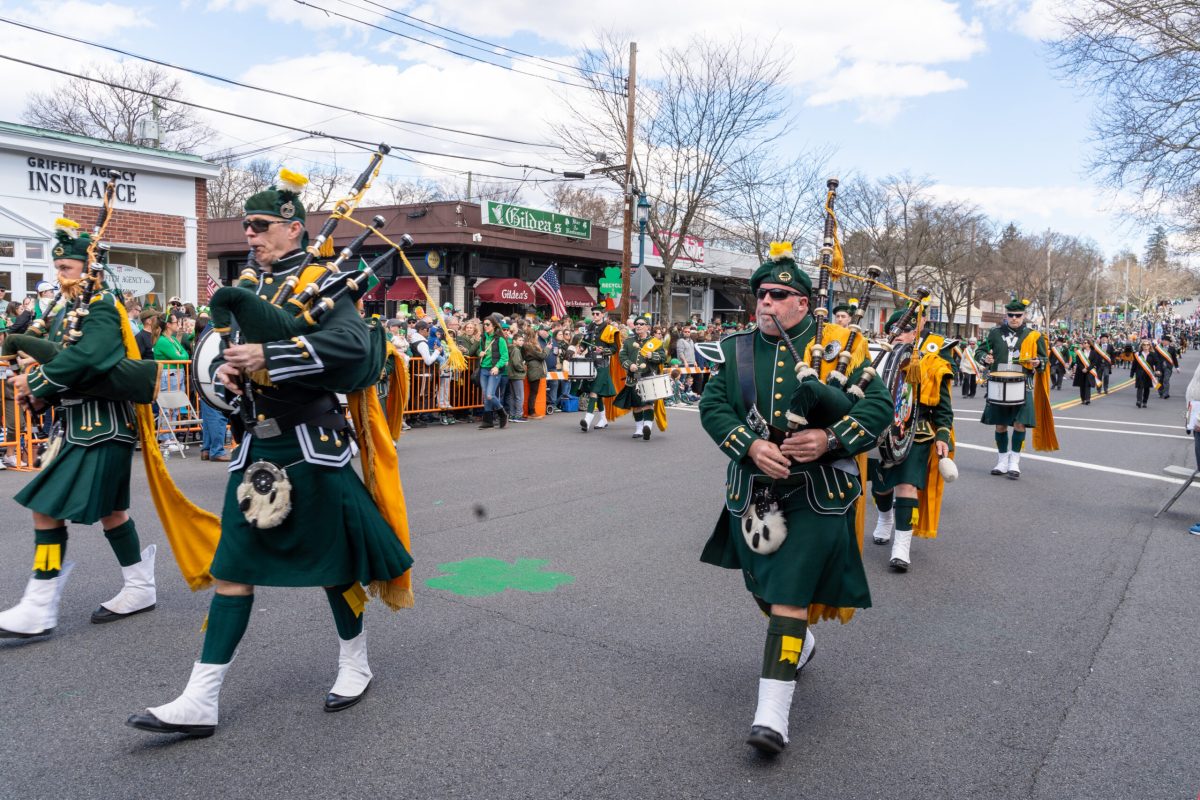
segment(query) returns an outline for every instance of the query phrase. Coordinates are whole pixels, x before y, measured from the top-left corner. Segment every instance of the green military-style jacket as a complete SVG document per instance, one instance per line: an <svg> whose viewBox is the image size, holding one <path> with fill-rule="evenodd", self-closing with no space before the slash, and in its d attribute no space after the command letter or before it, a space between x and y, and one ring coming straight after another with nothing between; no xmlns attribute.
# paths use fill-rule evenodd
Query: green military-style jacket
<svg viewBox="0 0 1200 800"><path fill-rule="evenodd" d="M81 337L69 347L61 348L52 360L31 369L27 375L32 396L62 407L64 432L68 443L86 446L112 441L132 444L138 439L133 406L125 401L83 395L80 391L102 381L126 356L122 327L123 323L117 305L121 301L110 291L105 290L94 295L81 322ZM65 306L50 319L45 339L61 346L65 335L68 310Z"/></svg>
<svg viewBox="0 0 1200 800"><path fill-rule="evenodd" d="M978 360L984 354L992 354L994 361L988 366L994 370L999 364L1014 363L1019 356L1022 342L1035 331L1026 324L1014 330L1003 324L991 329L985 338L980 341L976 356ZM1046 369L1048 353L1046 335L1041 335L1037 344L1037 356L1042 361L1035 371L1040 372ZM1027 374L1031 374L1034 370L1026 365Z"/></svg>
<svg viewBox="0 0 1200 800"><path fill-rule="evenodd" d="M755 432L750 410L743 401L738 372L746 366L737 362L737 342L745 337L753 337L755 409L767 423L778 428L787 428L786 414L798 381L791 352L779 337L769 336L760 329L726 336L719 345L723 361L707 383L700 404L702 426L730 461L727 468L726 506L734 514L743 514L750 503L752 479L763 474L749 457L750 445L762 435ZM885 385L875 376L849 413L828 425L840 446L817 462L792 465L788 483L805 483L808 505L819 514L845 514L861 493L861 480L848 458L876 447L877 439L892 421L892 402ZM809 349L816 325L810 315L786 334L802 357ZM866 362L850 375L850 386L858 381Z"/></svg>
<svg viewBox="0 0 1200 800"><path fill-rule="evenodd" d="M641 354L641 349L651 337L638 340L632 336L623 341L618 358L621 365L630 375L632 379L658 374L658 366L664 363L666 355L665 348L659 347L643 358ZM634 366L640 364L645 365L640 367Z"/></svg>
<svg viewBox="0 0 1200 800"><path fill-rule="evenodd" d="M262 343L270 386L255 386L255 399L283 406L300 406L337 393L348 393L378 382L383 371L384 354L380 334L373 334L350 298L343 297L321 318L319 327L289 339ZM349 436L335 434L314 424L302 424L282 434L298 439L305 462L325 466L344 466L349 463L355 449ZM296 273L305 256L304 252L297 250L278 260L269 273L264 272L255 280L243 280L238 284L255 292L265 300L270 300L287 278ZM244 467L251 447L241 446L229 469L234 472ZM213 373L225 361L220 355L212 362ZM250 330L245 336L246 342L256 341ZM322 281L332 280L334 276L327 275Z"/></svg>

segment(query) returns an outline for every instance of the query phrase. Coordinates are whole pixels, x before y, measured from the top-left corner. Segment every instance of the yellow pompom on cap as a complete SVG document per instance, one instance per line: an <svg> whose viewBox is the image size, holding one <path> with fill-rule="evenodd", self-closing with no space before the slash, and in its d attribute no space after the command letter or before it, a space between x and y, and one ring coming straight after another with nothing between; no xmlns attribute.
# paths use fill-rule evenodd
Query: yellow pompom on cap
<svg viewBox="0 0 1200 800"><path fill-rule="evenodd" d="M789 242L771 242L769 246L769 255L772 260L776 261L793 258L793 245Z"/></svg>
<svg viewBox="0 0 1200 800"><path fill-rule="evenodd" d="M73 235L77 234L81 226L76 222L67 218L61 217L55 220L54 226L57 231L61 231L68 234Z"/></svg>
<svg viewBox="0 0 1200 800"><path fill-rule="evenodd" d="M282 167L277 178L277 185L279 189L296 193L300 193L307 184L308 180L305 176Z"/></svg>

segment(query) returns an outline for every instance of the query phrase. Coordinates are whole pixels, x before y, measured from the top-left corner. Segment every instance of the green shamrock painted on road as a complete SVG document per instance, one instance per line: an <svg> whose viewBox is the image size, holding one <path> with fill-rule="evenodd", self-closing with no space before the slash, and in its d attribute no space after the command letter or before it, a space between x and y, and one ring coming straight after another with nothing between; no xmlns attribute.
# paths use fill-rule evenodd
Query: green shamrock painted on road
<svg viewBox="0 0 1200 800"><path fill-rule="evenodd" d="M501 593L508 589L536 593L552 591L560 585L573 582L575 578L570 574L541 571L550 561L537 559L519 559L513 563L493 558L480 557L437 565L438 569L447 574L428 579L425 583L429 588L445 590L458 595L476 597L488 596Z"/></svg>

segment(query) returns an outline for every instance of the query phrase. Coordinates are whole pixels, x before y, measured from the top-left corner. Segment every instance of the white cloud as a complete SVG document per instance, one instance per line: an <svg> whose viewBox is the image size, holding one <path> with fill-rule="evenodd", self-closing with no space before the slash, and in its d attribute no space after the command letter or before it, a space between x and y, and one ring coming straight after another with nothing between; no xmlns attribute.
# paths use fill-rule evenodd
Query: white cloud
<svg viewBox="0 0 1200 800"><path fill-rule="evenodd" d="M981 11L997 18L1006 26L1025 36L1038 41L1049 41L1059 38L1064 32L1064 28L1060 21L1062 15L1082 6L1088 0L978 0L976 5Z"/></svg>
<svg viewBox="0 0 1200 800"><path fill-rule="evenodd" d="M810 95L807 101L809 105L820 106L854 99L861 109L860 120L889 121L900 109L899 100L966 88L966 82L941 71L914 64L902 65L876 63L861 61L835 73L826 88Z"/></svg>

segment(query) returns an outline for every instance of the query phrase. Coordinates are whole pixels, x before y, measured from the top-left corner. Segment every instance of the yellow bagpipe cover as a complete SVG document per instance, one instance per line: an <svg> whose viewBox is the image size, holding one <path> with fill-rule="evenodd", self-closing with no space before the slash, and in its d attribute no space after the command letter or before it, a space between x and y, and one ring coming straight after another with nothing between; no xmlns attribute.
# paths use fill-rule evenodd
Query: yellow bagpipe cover
<svg viewBox="0 0 1200 800"><path fill-rule="evenodd" d="M613 356L609 359L609 371L615 390L618 395L625 385L625 370L620 364L619 355L622 344L622 338L616 325L608 324L601 334L601 341L611 344L614 350ZM606 418L610 421L614 421L629 411L618 408L614 405L614 397L600 398L603 402Z"/></svg>
<svg viewBox="0 0 1200 800"><path fill-rule="evenodd" d="M851 332L848 328L828 321L823 327L822 348L837 340L844 349ZM859 335L856 339L852 354L847 377L863 363L870 356L868 340L865 336ZM830 373L836 368L837 360L829 361L823 359L820 368L820 377L823 382L827 380ZM800 355L808 355L803 351Z"/></svg>
<svg viewBox="0 0 1200 800"><path fill-rule="evenodd" d="M394 367L389 379L386 414L389 431L395 443L401 436L403 425L403 415L408 403L409 382L406 362L399 354L390 340L387 344L388 353L387 357L393 359Z"/></svg>
<svg viewBox="0 0 1200 800"><path fill-rule="evenodd" d="M348 395L348 405L354 427L358 434L363 480L380 513L409 553L411 549L406 507L400 476L395 442L377 395L376 386L372 386ZM410 569L399 577L388 581L372 581L368 588L371 595L379 597L391 610L414 607L414 597Z"/></svg>
<svg viewBox="0 0 1200 800"><path fill-rule="evenodd" d="M1033 448L1038 451L1055 451L1059 449L1054 426L1053 413L1050 401L1050 378L1048 370L1043 370L1034 374L1034 394L1036 427L1033 432ZM1020 360L1024 364L1037 357L1037 342L1041 336L1040 332L1034 331L1021 343Z"/></svg>
<svg viewBox="0 0 1200 800"><path fill-rule="evenodd" d="M213 580L209 571L220 535L219 517L196 506L179 490L166 467L162 453L157 444L157 434L153 412L150 404L136 404L135 408L144 464L152 497L176 561L186 582L193 591L207 588ZM140 352L123 305L119 301L116 305L122 321L122 336L128 359L140 359Z"/></svg>

